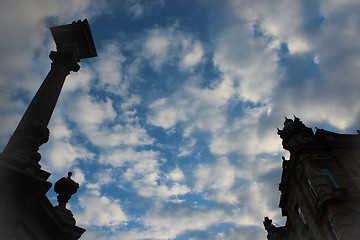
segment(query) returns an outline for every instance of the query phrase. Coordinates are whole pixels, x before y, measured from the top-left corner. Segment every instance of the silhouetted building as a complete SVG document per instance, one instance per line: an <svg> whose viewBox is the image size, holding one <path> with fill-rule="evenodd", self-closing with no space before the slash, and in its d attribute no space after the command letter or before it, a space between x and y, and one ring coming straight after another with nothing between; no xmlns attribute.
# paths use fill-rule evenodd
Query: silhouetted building
<svg viewBox="0 0 360 240"><path fill-rule="evenodd" d="M52 63L50 71L28 107L20 122L0 156L0 240L74 240L80 238L85 229L77 227L71 211L66 208L66 203L80 186L71 179L71 173L65 178L60 179L55 185L55 192L59 194L58 199L59 205L54 207L45 195L52 185L47 179L51 174L41 169L39 162L42 156L38 152L40 146L49 140L49 131L47 127L66 77L72 71L77 71L81 68L78 64L79 59L97 56L95 47L87 20L61 26L50 28L58 49L50 53Z"/></svg>
<svg viewBox="0 0 360 240"><path fill-rule="evenodd" d="M321 129L317 129L315 134L295 116L294 120L286 119L282 130L277 130L282 140L283 148L290 152L290 160L283 159L283 170L279 189L281 193L279 206L282 211L282 215L287 217L285 226L275 227L269 218L265 216L264 225L268 233L267 239L286 240L326 240L330 239L339 240L360 240L360 134L339 134Z"/></svg>

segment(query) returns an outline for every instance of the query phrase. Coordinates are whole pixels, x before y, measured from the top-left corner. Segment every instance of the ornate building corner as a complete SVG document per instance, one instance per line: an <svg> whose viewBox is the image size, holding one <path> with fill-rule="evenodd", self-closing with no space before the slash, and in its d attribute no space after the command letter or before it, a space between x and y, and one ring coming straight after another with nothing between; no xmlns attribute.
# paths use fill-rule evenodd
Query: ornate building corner
<svg viewBox="0 0 360 240"><path fill-rule="evenodd" d="M285 226L277 227L273 225L271 219L265 216L264 225L265 229L268 233L267 238L280 240L293 239L305 240L314 239L318 240L339 239L345 240L360 239L360 230L359 226L360 218L360 180L359 176L360 168L360 138L359 131L355 134L339 134L321 129L317 129L315 133L303 124L300 119L294 116L294 120L286 118L282 130L278 129L278 133L283 142L283 148L290 152L290 159L282 158L282 174L279 186L280 196L279 206L283 216L287 217Z"/></svg>

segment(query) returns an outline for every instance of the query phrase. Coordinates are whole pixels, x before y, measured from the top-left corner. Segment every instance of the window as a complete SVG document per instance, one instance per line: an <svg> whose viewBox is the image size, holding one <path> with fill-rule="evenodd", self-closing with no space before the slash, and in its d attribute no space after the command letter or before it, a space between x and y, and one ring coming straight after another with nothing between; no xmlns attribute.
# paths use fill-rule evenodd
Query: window
<svg viewBox="0 0 360 240"><path fill-rule="evenodd" d="M318 196L315 190L312 185L310 180L308 178L307 181L308 186L315 198L318 198Z"/></svg>
<svg viewBox="0 0 360 240"><path fill-rule="evenodd" d="M339 234L336 230L334 224L331 222L329 222L329 227L332 233L335 240L340 240L340 238Z"/></svg>
<svg viewBox="0 0 360 240"><path fill-rule="evenodd" d="M301 208L299 207L298 206L297 210L300 218L303 224L306 225L307 223L307 222L303 213L302 212Z"/></svg>
<svg viewBox="0 0 360 240"><path fill-rule="evenodd" d="M333 173L331 169L327 168L321 168L322 173L327 177L329 181L333 186L335 188L341 188L341 187L338 181Z"/></svg>

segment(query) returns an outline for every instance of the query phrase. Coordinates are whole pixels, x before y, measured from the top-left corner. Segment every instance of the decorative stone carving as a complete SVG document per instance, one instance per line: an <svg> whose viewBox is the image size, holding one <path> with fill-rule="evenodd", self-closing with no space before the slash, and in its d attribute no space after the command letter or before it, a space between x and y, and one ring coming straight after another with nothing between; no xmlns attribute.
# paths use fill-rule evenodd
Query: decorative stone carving
<svg viewBox="0 0 360 240"><path fill-rule="evenodd" d="M313 137L314 135L312 129L307 127L302 123L300 119L295 116L294 115L294 120L286 118L285 116L285 119L284 126L282 130L278 129L278 134L283 140L283 145L284 149L291 151L298 146L305 144L310 143L314 141Z"/></svg>
<svg viewBox="0 0 360 240"><path fill-rule="evenodd" d="M76 193L80 185L71 179L72 173L73 172L68 172L68 176L66 178L64 177L59 180L55 183L54 190L55 192L59 194L57 198L58 199L59 207L66 209L66 203L68 202L72 195Z"/></svg>
<svg viewBox="0 0 360 240"><path fill-rule="evenodd" d="M267 217L265 217L263 223L266 230L269 231L275 228L276 227L272 224L272 220Z"/></svg>
<svg viewBox="0 0 360 240"><path fill-rule="evenodd" d="M302 123L300 119L295 116L294 115L294 120L290 119L289 120L286 116L285 119L284 126L283 130L278 129L278 134L282 139L293 130L297 128L306 128L306 126Z"/></svg>
<svg viewBox="0 0 360 240"><path fill-rule="evenodd" d="M40 146L48 141L50 132L46 125L41 122L38 123L33 123L28 125L23 128L18 129L10 139L6 149L6 153L17 151L23 154L28 157L35 162L39 162L42 156L38 152Z"/></svg>
<svg viewBox="0 0 360 240"><path fill-rule="evenodd" d="M269 240L280 240L284 239L285 229L284 227L276 227L272 222L272 220L267 217L265 217L263 223L265 228L268 233L267 238Z"/></svg>
<svg viewBox="0 0 360 240"><path fill-rule="evenodd" d="M66 224L75 226L76 222L71 211L72 210L67 209L66 206L67 202L68 202L72 195L76 193L79 187L79 184L72 180L71 177L72 173L68 171L68 176L62 178L56 182L54 187L54 191L59 194L57 198L58 200L59 205L55 207L55 211L56 210L58 214Z"/></svg>
<svg viewBox="0 0 360 240"><path fill-rule="evenodd" d="M53 51L52 50L49 56L52 61L53 61L52 65L59 63L63 63L64 64L68 67L69 73L72 71L76 72L79 71L80 67L75 56L74 55L73 51L69 50L64 50L59 52Z"/></svg>

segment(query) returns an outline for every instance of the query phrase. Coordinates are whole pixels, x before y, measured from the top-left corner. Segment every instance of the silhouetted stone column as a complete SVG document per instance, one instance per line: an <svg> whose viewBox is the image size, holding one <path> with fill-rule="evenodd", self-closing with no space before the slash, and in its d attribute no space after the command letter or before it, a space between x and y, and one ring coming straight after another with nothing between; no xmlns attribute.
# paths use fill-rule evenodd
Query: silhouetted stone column
<svg viewBox="0 0 360 240"><path fill-rule="evenodd" d="M77 63L80 59L89 58L97 56L96 49L92 37L89 25L86 19L83 21L78 21L71 24L54 27L50 28L57 47L57 52L51 51L50 58L53 62L49 73L30 104L9 142L3 151L3 155L16 151L20 152L33 160L40 161L40 154L36 152L42 144L48 141L49 133L47 127L56 104L66 77L72 71L76 72L81 68Z"/></svg>
<svg viewBox="0 0 360 240"><path fill-rule="evenodd" d="M66 77L72 71L77 72L80 68L72 51L68 50L58 52L52 51L49 56L52 61L51 69L35 96L28 107L13 135L9 141L2 154L7 154L17 150L25 154L33 160L39 161L40 157L37 153L40 146L48 141L49 132L47 127L56 104Z"/></svg>
<svg viewBox="0 0 360 240"><path fill-rule="evenodd" d="M65 208L66 202L75 191L72 187L69 192L66 184L64 190L60 186L60 206L54 208L46 196L47 191L51 188L51 183L46 180L51 174L41 169L39 163L41 156L38 152L40 146L49 140L49 131L47 127L63 86L66 77L73 71L77 71L81 68L78 64L80 59L93 57L97 56L88 21L84 20L65 25L50 28L58 50L50 52L50 58L52 62L50 71L31 102L4 150L0 155L0 239L22 239L26 240L35 239L58 240L63 239L72 240L78 239L85 230L76 226L71 211ZM71 180L70 175L64 180L75 186L77 191L78 185Z"/></svg>

